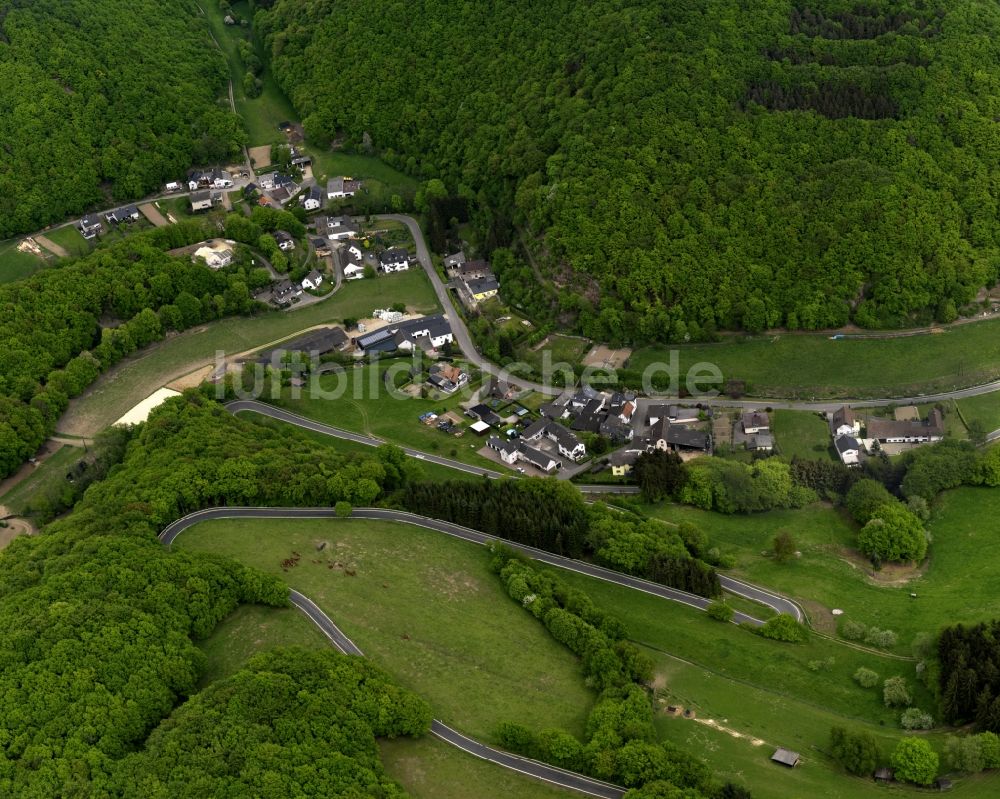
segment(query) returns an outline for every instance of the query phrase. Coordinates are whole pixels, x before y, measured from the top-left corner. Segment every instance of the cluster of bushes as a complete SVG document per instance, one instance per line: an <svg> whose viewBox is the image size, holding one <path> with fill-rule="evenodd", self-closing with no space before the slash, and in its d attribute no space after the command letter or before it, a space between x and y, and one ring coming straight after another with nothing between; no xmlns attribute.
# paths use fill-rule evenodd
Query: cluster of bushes
<svg viewBox="0 0 1000 799"><path fill-rule="evenodd" d="M870 479L863 479L854 484L845 497L846 506L858 523L863 525L858 535L858 545L862 552L877 566L883 562L919 562L925 557L928 543L928 535L919 516L889 493L882 484Z"/></svg>
<svg viewBox="0 0 1000 799"><path fill-rule="evenodd" d="M545 625L554 638L581 658L588 683L599 690L635 683L647 683L652 675L652 662L633 645L625 640L625 628L620 620L599 610L585 593L568 587L559 579L537 570L508 547L494 545L492 567L498 574L509 596L523 606Z"/></svg>
<svg viewBox="0 0 1000 799"><path fill-rule="evenodd" d="M746 513L783 508L797 508L808 504L818 498L813 490L794 482L790 465L777 458L761 459L750 465L735 461L716 458L702 458L689 463L686 468L686 479L674 495L678 501L704 509L727 513Z"/></svg>
<svg viewBox="0 0 1000 799"><path fill-rule="evenodd" d="M638 520L599 507L589 508L576 488L565 481L551 480L487 480L475 482L461 481L408 484L402 496L403 505L412 511L458 523L502 538L557 554L577 558L589 556L602 565L705 596L718 596L721 592L715 570L700 558L706 554L707 540L692 524L675 528L658 521Z"/></svg>
<svg viewBox="0 0 1000 799"><path fill-rule="evenodd" d="M787 614L778 614L766 620L764 624L760 626L747 625L750 630L756 634L769 639L791 643L804 642L808 636L808 630L792 616Z"/></svg>
<svg viewBox="0 0 1000 799"><path fill-rule="evenodd" d="M0 320L0 339L5 343L0 353L0 477L10 474L33 453L54 428L69 400L83 392L100 374L124 358L168 333L230 314L249 312L255 305L249 294L246 274L243 270L217 271L165 254L159 247L158 231L133 237L76 262L0 288L0 305L6 309ZM197 226L187 229L183 239L204 234Z"/></svg>
<svg viewBox="0 0 1000 799"><path fill-rule="evenodd" d="M874 735L866 731L852 731L836 726L831 729L830 750L834 759L848 772L860 776L870 776L884 759L884 755ZM889 759L896 779L921 785L929 785L938 774L939 759L937 754L924 738L901 738Z"/></svg>
<svg viewBox="0 0 1000 799"><path fill-rule="evenodd" d="M621 621L599 610L585 594L567 587L560 579L541 572L508 547L494 545L492 567L498 573L509 595L545 624L554 638L580 656L589 685L602 693L588 718L584 741L563 730L552 729L536 732L510 721L499 726L498 735L501 745L517 753L627 787L643 789L629 796L654 797L685 789L685 798L741 796L713 782L705 764L668 743L656 741L651 698L645 686L652 676L652 662L625 639L625 628Z"/></svg>
<svg viewBox="0 0 1000 799"><path fill-rule="evenodd" d="M839 632L842 637L848 640L862 642L870 646L886 649L891 649L897 644L898 636L894 631L866 625L860 622L849 619L845 619L839 626Z"/></svg>
<svg viewBox="0 0 1000 799"><path fill-rule="evenodd" d="M981 732L981 733L963 736L949 736L945 742L945 756L948 763L953 769L968 773L977 773L984 770L1000 768L1000 738L994 732Z"/></svg>

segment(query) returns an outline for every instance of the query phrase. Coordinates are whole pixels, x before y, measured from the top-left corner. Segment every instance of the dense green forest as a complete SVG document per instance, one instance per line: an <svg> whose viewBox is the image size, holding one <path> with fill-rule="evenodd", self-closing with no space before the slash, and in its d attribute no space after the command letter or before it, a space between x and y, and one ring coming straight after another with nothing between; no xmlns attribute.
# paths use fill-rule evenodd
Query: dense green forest
<svg viewBox="0 0 1000 799"><path fill-rule="evenodd" d="M320 505L342 499L341 481L371 482L377 495L403 481L402 455L389 448L365 456L336 454L295 433L281 433L236 418L194 391L165 403L133 435L105 480L93 484L70 515L48 526L39 536L17 538L0 556L0 795L26 797L116 795L113 780L123 778L127 796L179 795L170 792L171 757L179 770L202 769L210 740L241 741L231 754L255 759L254 751L286 752L293 759L313 750L290 703L284 728L244 730L245 725L261 723L249 707L236 701L251 684L269 682L277 695L287 691L286 680L261 676L265 670L289 674L295 660L262 663L180 712L151 738L149 751L134 756L151 731L198 685L206 658L191 640L203 638L242 601L285 605L288 591L280 581L226 559L164 549L155 533L185 512L213 504ZM426 714L409 699L399 705L400 718L370 719L366 726L347 724L360 737L344 754L370 762L370 734L414 733ZM316 717L313 734L321 738L346 720L332 707ZM312 708L348 691L347 683L296 699ZM321 793L218 792L208 789L198 795L325 795ZM204 772L204 779L224 780L235 760ZM303 662L304 680L318 668L339 670L344 666ZM355 675L378 686L377 676L358 665ZM181 756L173 749L180 741L193 746ZM267 723L276 725L281 715L271 712ZM255 687L254 696L266 706L265 698ZM279 768L271 760L263 768Z"/></svg>
<svg viewBox="0 0 1000 799"><path fill-rule="evenodd" d="M163 250L200 240L205 231L196 223L182 223L131 238L56 270L46 270L26 280L0 286L0 418L0 479L12 472L36 451L51 432L70 399L79 395L101 373L125 357L169 333L233 313L247 313L259 305L250 298L248 269L238 264L216 272L185 258L170 257Z"/></svg>
<svg viewBox="0 0 1000 799"><path fill-rule="evenodd" d="M473 2L358 0L275 0L254 19L281 85L302 114L308 136L321 145L339 135L347 147L374 147L389 163L425 180L424 205L465 197L487 253L492 252L508 300L540 317L572 323L591 337L613 341L698 340L721 328L822 328L854 321L864 326L896 326L915 321L950 321L998 276L1000 253L995 186L1000 176L996 122L1000 112L1000 6L969 0L867 0L771 0L751 4L730 0L630 0ZM545 281L520 254L525 243Z"/></svg>
<svg viewBox="0 0 1000 799"><path fill-rule="evenodd" d="M185 704L153 732L143 750L124 759L117 770L114 789L126 799L169 799L213 797L300 797L363 796L378 799L405 799L404 791L384 774L375 739L422 734L429 730L432 714L426 702L394 685L388 676L365 660L333 653L277 649L254 657L234 676L213 684Z"/></svg>
<svg viewBox="0 0 1000 799"><path fill-rule="evenodd" d="M237 153L245 137L239 118L219 99L225 96L228 74L222 54L211 41L204 18L194 0L134 0L125 6L114 0L0 0L0 154L0 239L41 227L94 206L110 204L110 199L136 198L151 192L168 180L177 180L192 164L221 161Z"/></svg>

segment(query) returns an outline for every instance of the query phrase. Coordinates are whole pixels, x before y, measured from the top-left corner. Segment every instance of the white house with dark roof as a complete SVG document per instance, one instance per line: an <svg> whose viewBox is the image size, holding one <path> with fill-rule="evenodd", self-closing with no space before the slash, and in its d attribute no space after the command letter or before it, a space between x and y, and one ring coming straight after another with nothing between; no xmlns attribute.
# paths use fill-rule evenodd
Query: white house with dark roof
<svg viewBox="0 0 1000 799"><path fill-rule="evenodd" d="M344 198L354 196L360 187L360 182L349 177L343 176L339 176L330 178L327 183L326 194L327 198L331 200Z"/></svg>
<svg viewBox="0 0 1000 799"><path fill-rule="evenodd" d="M857 466L860 462L860 458L861 446L858 440L852 435L842 434L835 437L834 444L839 457L844 464L848 466Z"/></svg>
<svg viewBox="0 0 1000 799"><path fill-rule="evenodd" d="M400 248L392 248L380 254L379 259L380 267L384 273L403 271L409 269L409 255L406 249Z"/></svg>
<svg viewBox="0 0 1000 799"><path fill-rule="evenodd" d="M301 285L303 289L309 289L313 290L318 289L323 282L323 276L318 270L312 270L302 280Z"/></svg>
<svg viewBox="0 0 1000 799"><path fill-rule="evenodd" d="M105 214L106 221L110 224L114 224L131 223L139 220L140 214L137 207L134 205L129 205L110 211Z"/></svg>
<svg viewBox="0 0 1000 799"><path fill-rule="evenodd" d="M325 201L325 194L321 188L315 185L310 187L303 201L303 208L308 211L312 210L316 210L322 207Z"/></svg>
<svg viewBox="0 0 1000 799"><path fill-rule="evenodd" d="M81 218L77 226L82 236L88 240L92 239L102 232L103 228L100 218L95 214L88 214Z"/></svg>
<svg viewBox="0 0 1000 799"><path fill-rule="evenodd" d="M754 434L765 431L769 431L770 427L770 421L767 413L759 411L752 411L743 414L741 421L743 432L747 434Z"/></svg>
<svg viewBox="0 0 1000 799"><path fill-rule="evenodd" d="M831 415L830 422L831 431L834 436L846 435L859 436L861 429L861 420L856 416L851 408L845 405L837 410Z"/></svg>

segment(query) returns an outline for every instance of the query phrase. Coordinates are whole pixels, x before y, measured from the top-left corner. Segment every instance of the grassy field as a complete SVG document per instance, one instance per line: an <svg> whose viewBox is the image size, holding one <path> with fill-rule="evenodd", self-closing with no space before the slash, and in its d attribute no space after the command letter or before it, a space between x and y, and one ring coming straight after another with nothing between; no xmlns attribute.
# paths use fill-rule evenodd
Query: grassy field
<svg viewBox="0 0 1000 799"><path fill-rule="evenodd" d="M433 425L423 424L418 417L427 412L441 413L451 411L464 418L459 403L468 399L472 386L442 399L425 399L409 396L394 396L388 392L381 379L385 365L349 369L344 373L326 375L320 378L320 386L327 392L343 391L338 399L311 397L305 391L299 399L290 399L290 389L286 388L281 400L272 400L274 404L318 421L438 455L453 458L473 465L496 469L498 464L477 454L486 441L467 430L461 437L443 433Z"/></svg>
<svg viewBox="0 0 1000 799"><path fill-rule="evenodd" d="M34 469L28 477L0 496L0 504L5 505L16 515L22 515L33 497L37 494L46 494L55 487L66 485L66 471L84 455L84 449L72 446L62 446Z"/></svg>
<svg viewBox="0 0 1000 799"><path fill-rule="evenodd" d="M213 363L216 351L221 351L231 356L292 335L311 326L341 322L345 317L364 318L375 308L388 306L397 301L405 301L414 311L431 312L438 308L434 292L423 270L412 270L387 277L347 282L337 294L319 303L289 312L266 312L254 317L231 318L194 328L150 347L123 362L102 377L82 396L72 401L58 428L74 435L86 430L90 435L111 424L133 406L170 380L204 365Z"/></svg>
<svg viewBox="0 0 1000 799"><path fill-rule="evenodd" d="M237 111L243 119L249 135L249 147L285 141L284 136L278 128L280 122L293 121L298 118L288 99L281 90L266 66L262 74L263 88L260 97L248 98L244 91L243 80L246 70L238 53L237 41L250 39L249 29L241 26L226 26L223 21L224 15L215 0L200 0L200 4L207 16L212 33L222 49L229 65ZM252 19L252 13L246 0L231 3L234 15L241 19Z"/></svg>
<svg viewBox="0 0 1000 799"><path fill-rule="evenodd" d="M536 729L559 725L580 734L594 696L585 686L575 657L553 640L539 623L506 597L498 580L489 571L487 550L429 531L397 523L330 520L225 520L200 524L179 538L179 547L222 553L279 576L317 602L372 660L394 675L400 683L428 699L437 717L473 736L492 741L498 722L515 719ZM280 564L294 552L302 553L301 563L285 572ZM329 541L326 551L316 552L316 541Z"/></svg>
<svg viewBox="0 0 1000 799"><path fill-rule="evenodd" d="M411 197L417 191L418 181L402 173L375 157L336 151L321 151L316 148L311 148L314 175L323 186L328 178L338 176L349 176L362 181L364 190L376 200L390 201L392 196Z"/></svg>
<svg viewBox="0 0 1000 799"><path fill-rule="evenodd" d="M921 631L933 633L945 625L958 622L969 623L1000 616L1000 542L993 532L1000 509L1000 491L986 488L964 488L944 494L936 503L929 529L934 537L924 569L886 567L878 584L871 579L864 563L850 552L855 540L854 526L841 512L818 505L800 510L779 511L749 516L727 516L669 504L652 510L653 515L672 521L688 520L701 527L722 550L737 555L735 574L800 599L817 627L833 632L832 608L845 610L845 617L898 632L900 639L899 652L906 652L914 636ZM773 537L784 530L793 536L802 557L781 565L768 556Z"/></svg>
<svg viewBox="0 0 1000 799"><path fill-rule="evenodd" d="M562 799L579 798L582 794L558 789L541 781L537 781L468 755L430 736L415 740L406 738L379 741L381 757L387 773L403 785L412 799L500 799Z"/></svg>
<svg viewBox="0 0 1000 799"><path fill-rule="evenodd" d="M782 335L729 338L718 344L648 347L637 351L631 356L629 368L640 372L653 362L668 362L671 348L680 352L681 376L694 363L703 361L717 364L725 377L750 381L749 392L755 396L794 397L798 398L900 396L943 391L985 382L1000 377L1000 319L949 328L940 333L893 339L834 341L823 335Z"/></svg>
<svg viewBox="0 0 1000 799"><path fill-rule="evenodd" d="M21 280L26 278L43 268L47 262L43 259L30 253L23 253L17 250L17 245L22 239L18 238L0 244L0 284ZM49 262L55 262L54 258Z"/></svg>
<svg viewBox="0 0 1000 799"><path fill-rule="evenodd" d="M261 651L280 646L299 646L323 650L329 646L328 640L302 612L293 607L277 608L254 605L243 605L219 624L210 637L200 642L199 647L206 656L207 666L200 683L200 687L229 676L238 671L251 656Z"/></svg>
<svg viewBox="0 0 1000 799"><path fill-rule="evenodd" d="M1000 393L991 393L959 400L956 404L967 422L971 423L975 420L979 421L987 432L1000 428Z"/></svg>
<svg viewBox="0 0 1000 799"><path fill-rule="evenodd" d="M551 361L553 365L564 362L574 365L580 364L585 354L589 351L590 345L589 341L576 337L553 334L548 337L543 345L537 349L526 348L518 352L518 357L533 367L536 371L540 371L543 365L543 356L546 352L550 353Z"/></svg>
<svg viewBox="0 0 1000 799"><path fill-rule="evenodd" d="M45 234L47 238L64 248L73 257L80 257L90 253L94 247L92 243L87 241L77 229L75 224L65 226ZM101 241L110 240L121 237L117 232L107 233L101 237ZM143 220L143 224L136 224L136 229L149 229L153 227Z"/></svg>
<svg viewBox="0 0 1000 799"><path fill-rule="evenodd" d="M346 453L357 453L370 456L374 451L370 446L301 429L280 421L251 412L240 413L241 418L250 419L259 424L281 430L293 430L337 452ZM409 465L423 474L423 479L435 481L458 480L480 480L480 475L454 469L414 458L407 458Z"/></svg>
<svg viewBox="0 0 1000 799"><path fill-rule="evenodd" d="M832 449L829 428L825 420L815 413L801 411L775 410L772 415L772 427L778 450L781 455L790 459L794 457L813 459L829 459L834 457Z"/></svg>
<svg viewBox="0 0 1000 799"><path fill-rule="evenodd" d="M419 739L380 740L381 758L389 774L404 786L414 799L466 799L469 795L482 797L503 796L513 799L559 799L569 794L468 755L430 736ZM293 608L278 609L251 605L240 607L217 627L211 636L199 644L207 659L207 668L200 687L235 673L253 654L275 647L296 645L311 648L327 648L329 641L301 612Z"/></svg>

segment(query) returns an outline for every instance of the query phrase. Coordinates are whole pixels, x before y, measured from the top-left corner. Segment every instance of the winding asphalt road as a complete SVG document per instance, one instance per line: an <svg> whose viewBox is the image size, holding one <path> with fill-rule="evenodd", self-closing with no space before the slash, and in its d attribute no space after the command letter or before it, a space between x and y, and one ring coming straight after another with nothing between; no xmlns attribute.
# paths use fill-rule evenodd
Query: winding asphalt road
<svg viewBox="0 0 1000 799"><path fill-rule="evenodd" d="M496 749L463 735L437 719L432 721L431 734L471 755L556 786L603 799L621 799L626 791L620 787ZM706 598L512 542L506 541L508 545L543 563L579 573L703 610L711 603ZM230 518L271 519L339 519L332 508L274 508L218 507L194 512L168 525L157 537L167 547L188 528L207 520ZM406 512L379 508L354 509L350 518L395 521L414 525L482 545L501 539L459 525ZM291 603L313 621L334 647L346 655L363 656L363 652L316 603L298 591L290 589L289 598ZM778 612L791 613L801 620L801 611L792 601L751 585L725 578L723 586L734 593L763 602ZM733 621L760 625L761 621L746 614L736 613Z"/></svg>
<svg viewBox="0 0 1000 799"><path fill-rule="evenodd" d="M471 755L525 775L573 791L602 799L621 799L626 792L623 788L579 774L493 748L462 734L439 720L433 719L430 732L441 740ZM158 537L168 546L187 528L202 521L221 518L337 518L331 509L223 508L214 508L193 513L169 525ZM363 652L333 621L319 606L301 592L291 589L289 593L290 602L313 621L334 647L346 655L363 656ZM362 509L351 515L359 518L383 518L379 509ZM465 529L449 524L455 529L447 533L466 538L455 531ZM417 524L412 518L395 519ZM433 529L432 524L420 524ZM399 514L408 517L412 514Z"/></svg>
<svg viewBox="0 0 1000 799"><path fill-rule="evenodd" d="M225 404L226 409L235 415L241 412L252 412L308 430L333 437L368 446L377 447L389 442L377 438L345 430L321 423L295 413L255 400L236 400ZM493 479L504 477L513 477L510 473L474 466L407 447L400 447L407 455L420 460L471 474L479 475ZM576 485L582 493L595 494L635 494L639 492L638 487L625 485Z"/></svg>
<svg viewBox="0 0 1000 799"><path fill-rule="evenodd" d="M431 734L441 740L472 755L534 778L585 794L606 799L620 799L625 793L624 789L573 772L565 771L544 763L532 760L490 747L466 736L435 718L431 724ZM342 654L363 657L363 653L357 645L337 627L330 617L310 599L292 588L289 593L290 602L308 617Z"/></svg>
<svg viewBox="0 0 1000 799"><path fill-rule="evenodd" d="M239 400L228 403L225 407L232 413L253 412L309 430L369 446L381 446L385 441L322 424L282 409L253 400ZM805 615L801 608L791 600L758 587L720 574L720 584L725 591L773 608L777 612L791 615L801 622L805 622ZM585 564L591 571L581 572L605 580L599 571L632 581L631 587L690 605L692 597L697 601L693 606L705 609L708 600L614 572ZM509 475L477 467L408 448L402 448L407 455L446 467L495 479ZM409 521L412 517L436 524L432 529L453 534L446 526L463 531L460 537L483 544L492 539L479 532L435 520L409 514L407 519L395 518L399 521ZM586 494L636 494L639 490L636 486L614 485L578 485L579 490ZM545 560L556 556L526 547L518 547L535 558L561 567L582 571L566 564L580 562L563 559L558 562ZM739 612L735 618L737 622L745 620L759 625L760 621ZM668 596L657 592L646 590L648 586L673 593ZM371 513L397 513L373 508ZM385 516L371 516L367 518L390 518Z"/></svg>

